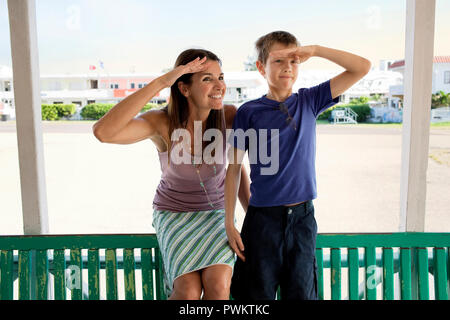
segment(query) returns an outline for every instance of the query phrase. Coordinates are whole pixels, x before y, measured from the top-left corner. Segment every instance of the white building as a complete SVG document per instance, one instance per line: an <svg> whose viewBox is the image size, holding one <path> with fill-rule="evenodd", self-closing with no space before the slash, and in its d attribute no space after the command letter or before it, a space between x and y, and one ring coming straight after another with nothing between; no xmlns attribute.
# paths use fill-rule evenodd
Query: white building
<svg viewBox="0 0 450 320"><path fill-rule="evenodd" d="M41 104L76 104L78 113L84 106L93 103L118 103L127 96L138 90L161 74L106 74L102 72L92 72L87 74L42 75L40 79L41 95ZM246 101L257 98L267 93L267 83L258 71L246 71L244 72L225 72L225 80L227 87L224 102L239 106ZM398 72L375 70L371 70L367 75L341 96L341 102L347 103L353 98L377 94L387 96L390 87L402 83L402 74ZM4 66L0 66L0 114L7 114L11 120L15 118L12 72L11 68ZM307 88L321 83L337 75L343 71L313 70L300 70L297 80L293 88L294 92L301 88ZM171 91L167 88L162 91L150 102L166 102Z"/></svg>
<svg viewBox="0 0 450 320"><path fill-rule="evenodd" d="M450 92L450 56L437 56L433 58L432 88L432 94L441 91L446 93ZM389 89L389 97L393 104L399 107L402 105L398 105L403 99L403 91L404 93L403 83L399 83L399 84L391 86ZM405 68L405 60L399 60L389 65L389 70L401 73L403 77Z"/></svg>
<svg viewBox="0 0 450 320"><path fill-rule="evenodd" d="M143 87L162 74L108 74L93 72L92 73L75 75L71 74L61 75L43 75L40 77L41 99L41 104L73 104L77 105L77 111L80 111L82 107L92 103L118 103L127 96ZM225 74L225 80L227 85L227 89L224 102L239 105L246 101L259 97L265 92L265 82L262 76L257 72L229 72ZM0 114L9 115L10 119L15 119L15 110L13 85L11 68L4 66L0 66ZM170 89L166 88L150 101L158 103L167 101L170 94Z"/></svg>
<svg viewBox="0 0 450 320"><path fill-rule="evenodd" d="M364 96L368 97L374 95L388 96L390 86L394 85L401 84L403 80L403 75L397 72L372 69L369 73L345 92L340 98L340 102L345 103L349 103L352 98L356 98ZM294 86L294 89L298 90L298 88L314 86L334 77L344 71L308 70L301 70L299 73L298 78Z"/></svg>
<svg viewBox="0 0 450 320"><path fill-rule="evenodd" d="M266 87L267 87L265 79L260 75L258 71L246 71L244 72L225 72L224 75L225 82L227 87L226 92L224 99L224 103L232 103L238 105L242 104L246 101L257 98L266 93Z"/></svg>

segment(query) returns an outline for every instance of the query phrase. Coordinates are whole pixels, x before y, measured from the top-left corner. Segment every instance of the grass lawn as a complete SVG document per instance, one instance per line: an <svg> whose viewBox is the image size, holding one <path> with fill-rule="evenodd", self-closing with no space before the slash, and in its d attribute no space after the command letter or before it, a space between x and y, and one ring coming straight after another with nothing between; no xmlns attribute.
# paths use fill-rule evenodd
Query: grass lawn
<svg viewBox="0 0 450 320"><path fill-rule="evenodd" d="M450 129L450 122L443 122L439 123L433 123L432 122L431 127L439 128L443 128Z"/></svg>
<svg viewBox="0 0 450 320"><path fill-rule="evenodd" d="M402 123L360 123L356 125L359 126L368 127L387 128L400 128L402 127ZM439 123L432 123L430 124L430 128L443 129L450 129L450 122L441 122ZM316 124L320 125L325 124L333 124L325 120L317 120ZM353 126L355 126L352 124L348 124Z"/></svg>
<svg viewBox="0 0 450 320"><path fill-rule="evenodd" d="M341 124L339 125L354 126L366 127L387 128L402 128L402 123L358 123L357 125L351 124ZM72 124L79 124L94 123L98 120L60 120L56 121L43 121L43 123L50 124L59 124L63 123ZM440 129L450 129L450 122L442 122L438 123L431 123L429 128ZM326 120L318 120L315 122L319 125L324 125L333 124ZM3 123L15 123L15 120L10 120Z"/></svg>

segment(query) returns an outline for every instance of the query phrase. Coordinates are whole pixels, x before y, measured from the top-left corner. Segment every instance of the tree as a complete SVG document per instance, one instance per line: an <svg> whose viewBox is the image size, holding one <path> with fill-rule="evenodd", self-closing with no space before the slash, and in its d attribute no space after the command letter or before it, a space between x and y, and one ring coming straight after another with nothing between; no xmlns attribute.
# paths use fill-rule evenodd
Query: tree
<svg viewBox="0 0 450 320"><path fill-rule="evenodd" d="M441 90L441 91L432 94L431 103L431 107L432 109L440 107L442 107L450 105L450 93L446 93Z"/></svg>
<svg viewBox="0 0 450 320"><path fill-rule="evenodd" d="M371 96L370 99L370 100L375 101L380 101L382 100L382 96L379 94L375 94Z"/></svg>
<svg viewBox="0 0 450 320"><path fill-rule="evenodd" d="M362 97L354 98L353 97L350 101L350 104L367 104L369 100L369 97L363 96Z"/></svg>
<svg viewBox="0 0 450 320"><path fill-rule="evenodd" d="M246 61L244 63L245 71L257 71L256 64L257 59L255 55L251 55L253 56L248 56Z"/></svg>

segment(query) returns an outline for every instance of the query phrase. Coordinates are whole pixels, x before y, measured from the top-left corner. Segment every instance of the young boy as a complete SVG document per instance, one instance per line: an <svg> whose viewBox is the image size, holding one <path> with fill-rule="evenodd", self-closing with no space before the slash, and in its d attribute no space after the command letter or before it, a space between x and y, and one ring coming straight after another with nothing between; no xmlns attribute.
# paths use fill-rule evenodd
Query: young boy
<svg viewBox="0 0 450 320"><path fill-rule="evenodd" d="M258 99L247 102L238 109L233 125L234 133L229 141L234 148L234 163L230 163L227 170L225 185L226 230L230 246L238 256L232 277L231 294L235 300L265 300L274 298L279 285L282 299L317 299L317 282L315 252L317 228L312 200L316 198L315 159L315 132L317 116L339 101L339 96L368 73L372 64L365 58L346 52L316 45L300 46L296 38L288 32L276 31L261 37L256 43L258 55L257 68L267 81L269 89L267 94ZM347 69L337 76L311 88L302 88L293 94L292 89L298 75L298 65L311 57L319 57L327 59ZM240 235L234 224L234 213L242 159L247 149L249 156L251 167L251 197ZM274 143L278 144L279 153L270 155L279 157L276 173L267 174L267 161L261 161L264 154L260 149L271 150ZM239 142L238 129L248 132L252 130L272 134L264 140L260 134L253 135L257 140L250 141L251 134L246 135L245 143Z"/></svg>

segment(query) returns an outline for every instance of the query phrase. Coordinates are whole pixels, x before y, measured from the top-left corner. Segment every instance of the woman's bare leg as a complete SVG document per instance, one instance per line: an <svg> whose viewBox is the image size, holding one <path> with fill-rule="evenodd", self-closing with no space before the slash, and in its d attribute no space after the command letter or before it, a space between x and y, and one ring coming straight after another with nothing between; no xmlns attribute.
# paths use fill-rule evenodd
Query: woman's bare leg
<svg viewBox="0 0 450 320"><path fill-rule="evenodd" d="M204 290L204 294L203 299L208 300L228 300L230 293L230 288L232 272L232 268L227 265L222 265L218 264L206 268L202 270L201 276Z"/></svg>
<svg viewBox="0 0 450 320"><path fill-rule="evenodd" d="M174 287L172 293L169 298L169 300L199 300L201 296L202 292L202 280L201 275L199 271L195 271L186 274L179 277L174 280Z"/></svg>

